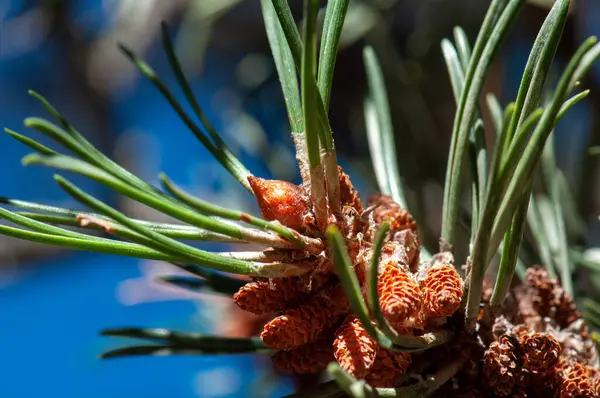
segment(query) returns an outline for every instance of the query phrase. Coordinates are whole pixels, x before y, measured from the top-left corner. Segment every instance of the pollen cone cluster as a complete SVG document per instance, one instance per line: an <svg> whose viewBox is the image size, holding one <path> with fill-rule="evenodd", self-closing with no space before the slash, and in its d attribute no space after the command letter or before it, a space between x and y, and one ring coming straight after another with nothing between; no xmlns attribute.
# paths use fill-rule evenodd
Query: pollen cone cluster
<svg viewBox="0 0 600 398"><path fill-rule="evenodd" d="M314 374L324 370L334 360L349 374L377 388L403 387L444 371L444 366L462 358L462 367L433 395L441 397L600 397L600 374L596 349L571 297L544 268L536 266L529 269L522 283L513 287L498 315L485 316L494 283L488 279L483 287L482 307L476 331L468 333L464 330L463 313L457 315L464 298L464 283L453 263L452 255L447 252L437 253L430 261L421 261L418 227L411 214L385 195L373 196L364 207L347 174L339 168L340 198L341 208L336 213L328 212L329 223L336 225L344 237L348 253L366 304L371 303L367 274L377 271L378 304L385 322L400 339L451 332L454 337L445 344L423 352L411 353L396 346L384 345L367 331L376 324L373 313L367 326L354 314L337 274L321 228L315 223L314 205L304 187L281 181L271 181L252 178L250 182L264 218L279 222L305 237L322 242L322 252L299 249L267 249L265 258L285 258L288 263L312 264L304 275L271 279L256 279L243 286L233 297L239 308L267 320L259 334L265 346L275 350L271 361L279 371L295 374ZM374 238L381 223L388 223L390 228L377 262L377 270L372 270Z"/></svg>
<svg viewBox="0 0 600 398"><path fill-rule="evenodd" d="M413 360L411 353L381 348L352 312L342 286L332 266L332 257L323 244L323 252L318 254L298 250L285 253L289 262L301 261L315 264L312 270L301 276L272 279L256 279L243 286L234 296L235 303L245 311L270 318L259 334L265 346L277 350L271 359L278 370L293 374L316 373L325 369L329 362L336 360L346 372L377 387L395 387ZM430 331L430 320L436 320L436 327L445 327L439 318L451 317L458 308L462 297L462 280L452 265L441 262L419 265L420 245L417 225L411 214L393 201L390 196L380 195L372 197L364 207L348 176L339 168L341 214L329 214L330 222L336 224L346 239L346 245L367 303L366 277L371 265L373 240L379 226L384 222L390 223L390 231L382 251L378 267L378 282L379 304L385 318L398 335L421 335ZM324 240L324 232L317 227L310 197L303 187L283 181L264 180L252 177L250 182L264 219L277 221L304 236ZM284 254L275 249L271 249L270 254Z"/></svg>

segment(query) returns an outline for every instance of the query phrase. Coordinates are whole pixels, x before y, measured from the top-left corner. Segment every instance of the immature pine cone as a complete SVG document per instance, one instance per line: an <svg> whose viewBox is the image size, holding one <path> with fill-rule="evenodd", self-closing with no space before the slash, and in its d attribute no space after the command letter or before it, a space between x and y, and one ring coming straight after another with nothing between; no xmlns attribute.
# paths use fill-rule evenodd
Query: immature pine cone
<svg viewBox="0 0 600 398"><path fill-rule="evenodd" d="M421 290L423 294L424 312L427 317L447 317L453 315L460 305L463 293L463 285L460 277L452 265L445 264L441 266L428 269L425 279L421 281Z"/></svg>
<svg viewBox="0 0 600 398"><path fill-rule="evenodd" d="M377 225L378 225L388 220L391 224L390 233L391 231L392 236L397 232L407 229L411 229L418 236L418 229L417 224L412 215L407 209L404 209L391 198L391 196L385 195L375 195L369 198L368 203L368 207L376 207L373 211L373 219Z"/></svg>
<svg viewBox="0 0 600 398"><path fill-rule="evenodd" d="M341 285L334 285L312 296L302 305L295 309L288 309L282 315L275 318L265 325L261 337L264 344L270 348L288 350L317 340L325 329L337 321L349 309L349 305Z"/></svg>
<svg viewBox="0 0 600 398"><path fill-rule="evenodd" d="M557 387L558 397L563 398L590 397L597 397L593 387L592 375L589 368L578 363L578 362L566 360L561 360L555 369L555 379Z"/></svg>
<svg viewBox="0 0 600 398"><path fill-rule="evenodd" d="M302 281L295 276L290 278L281 278L273 279L272 282L264 281L257 281L248 283L241 288L233 297L236 304L243 310L259 315L277 312L295 306L308 297L308 295Z"/></svg>
<svg viewBox="0 0 600 398"><path fill-rule="evenodd" d="M353 315L349 315L344 322L336 332L336 338L333 344L334 350L334 355L337 361L344 370L354 377L361 379L366 376L374 362L378 348L377 343L371 338L357 318Z"/></svg>
<svg viewBox="0 0 600 398"><path fill-rule="evenodd" d="M302 188L288 181L274 180L267 180L251 176L247 178L256 197L263 218L268 221L279 221L283 225L301 232L306 229L305 221L305 217L309 212L309 206L305 198L305 193Z"/></svg>
<svg viewBox="0 0 600 398"><path fill-rule="evenodd" d="M483 357L483 367L484 381L489 389L494 391L497 396L510 396L517 380L518 364L517 356L518 352L518 344L515 339L505 335L490 344Z"/></svg>
<svg viewBox="0 0 600 398"><path fill-rule="evenodd" d="M421 295L418 284L412 278L409 274L403 271L392 261L387 261L380 272L378 284L378 288L380 299L380 304L384 315L391 325L395 328L400 328L408 322L409 318L417 314L421 307Z"/></svg>
<svg viewBox="0 0 600 398"><path fill-rule="evenodd" d="M412 357L410 353L406 352L396 352L380 348L375 359L375 361L369 373L366 378L367 383L374 387L381 388L390 388L395 387L397 381L406 371L412 361Z"/></svg>
<svg viewBox="0 0 600 398"><path fill-rule="evenodd" d="M283 350L279 351L271 357L273 363L278 370L287 373L299 374L308 373L316 373L325 369L329 363L334 360L333 351L330 339L322 338L314 342L309 343L288 351Z"/></svg>

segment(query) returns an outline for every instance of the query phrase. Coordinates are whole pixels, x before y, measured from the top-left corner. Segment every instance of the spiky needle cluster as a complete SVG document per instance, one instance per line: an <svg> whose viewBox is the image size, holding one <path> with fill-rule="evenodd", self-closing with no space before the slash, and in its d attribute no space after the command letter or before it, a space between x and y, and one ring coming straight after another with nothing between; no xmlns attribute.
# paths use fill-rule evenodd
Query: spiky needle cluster
<svg viewBox="0 0 600 398"><path fill-rule="evenodd" d="M156 344L113 350L104 357L173 353L268 353L279 370L292 373L315 373L327 368L341 389L352 396L476 396L481 393L496 396L598 396L597 355L587 329L572 300L571 269L564 230L558 251L543 250L546 242L533 217L527 217L530 202L536 207L533 182L548 137L563 113L587 95L587 91L566 98L600 54L594 38L585 41L572 58L546 104L540 104L545 80L567 17L570 0L556 0L533 47L516 101L503 109L491 93L487 99L497 137L493 152L489 154L479 100L490 65L525 0L492 0L473 50L461 28L455 30L455 44L445 39L442 46L457 104L444 195L441 244L435 255L421 245L417 223L410 214L397 165L389 107L383 76L373 49L364 50L369 89L364 109L376 177L381 192L363 204L348 175L339 167L327 111L338 45L349 1L328 1L317 63L317 0L306 0L302 38L286 0L261 0L265 24L285 99L302 179L302 184L254 177L228 148L208 120L185 78L165 26L162 40L172 69L193 114L189 114L151 68L123 45L121 49L162 94L187 127L257 201L262 217L208 203L185 192L162 174L163 191L141 180L98 151L39 94L32 92L57 123L29 117L24 124L46 135L72 154L67 155L7 128L7 133L37 152L24 158L25 165L41 165L80 174L184 223L156 223L133 219L83 191L60 175L54 178L67 193L94 211L82 212L4 198L1 202L19 211L0 208L0 217L18 226L0 225L0 234L77 249L168 261L197 278L167 277L162 280L180 287L232 295L237 306L266 320L259 337L228 338L156 329L112 329L103 334L152 340ZM472 227L469 257L455 264L454 253L465 163L472 167ZM535 230L548 269L531 268L522 283L511 288L516 267L524 275L518 254L526 222ZM196 239L260 245L259 251L210 253L183 242ZM484 283L484 274L503 240L499 270L494 283ZM60 225L104 231L110 238L68 229ZM559 210L552 224L564 228ZM463 280L455 265L468 271ZM226 273L242 275L247 279L233 278ZM552 276L560 272L561 282Z"/></svg>

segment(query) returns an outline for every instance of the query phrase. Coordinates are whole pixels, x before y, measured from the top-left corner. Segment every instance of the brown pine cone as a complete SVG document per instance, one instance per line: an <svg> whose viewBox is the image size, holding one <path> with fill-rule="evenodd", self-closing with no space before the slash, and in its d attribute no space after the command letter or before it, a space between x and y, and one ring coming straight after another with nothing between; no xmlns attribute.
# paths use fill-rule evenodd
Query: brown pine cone
<svg viewBox="0 0 600 398"><path fill-rule="evenodd" d="M391 196L387 195L375 195L369 198L368 203L368 207L374 207L373 214L372 214L374 222L378 225L388 220L391 224L390 232L392 236L397 232L407 229L412 230L418 237L418 229L417 224L412 215L408 210L403 208L393 200Z"/></svg>
<svg viewBox="0 0 600 398"><path fill-rule="evenodd" d="M567 293L556 279L551 279L547 270L538 266L527 269L526 281L533 291L533 297L532 302L534 307L540 315L552 318L560 327L566 327L573 322L580 318L580 314L577 310L576 306L571 295Z"/></svg>
<svg viewBox="0 0 600 398"><path fill-rule="evenodd" d="M323 331L334 324L340 317L348 311L349 305L341 285L334 285L312 296L302 305L295 309L288 309L282 315L275 318L266 324L261 335L261 339L265 345L270 348L289 350L314 341L318 339Z"/></svg>
<svg viewBox="0 0 600 398"><path fill-rule="evenodd" d="M281 278L273 279L272 282L264 281L257 281L248 283L241 288L233 297L234 301L241 309L258 315L272 313L296 306L307 298L308 295L300 279L295 276L290 278Z"/></svg>
<svg viewBox="0 0 600 398"><path fill-rule="evenodd" d="M369 373L366 378L367 383L374 387L381 388L390 388L395 387L397 381L406 371L412 361L412 357L410 353L404 352L396 352L380 348L375 359L375 361Z"/></svg>
<svg viewBox="0 0 600 398"><path fill-rule="evenodd" d="M425 279L422 280L420 286L423 293L424 312L427 317L447 317L453 315L460 305L463 293L463 284L462 280L455 269L452 265L448 264L432 268L427 271Z"/></svg>
<svg viewBox="0 0 600 398"><path fill-rule="evenodd" d="M334 360L332 345L330 339L322 338L314 342L309 343L288 351L277 351L271 358L277 370L287 373L299 374L310 373L316 373L325 370L328 364Z"/></svg>
<svg viewBox="0 0 600 398"><path fill-rule="evenodd" d="M574 361L564 360L560 360L558 365L555 368L554 377L557 389L558 397L563 398L589 397L593 398L597 396L594 390L592 376L589 368Z"/></svg>
<svg viewBox="0 0 600 398"><path fill-rule="evenodd" d="M384 315L391 325L395 329L402 328L409 320L409 318L417 314L420 310L422 301L419 286L408 273L401 270L396 263L390 260L385 263L380 272L378 283L378 288L381 308Z"/></svg>
<svg viewBox="0 0 600 398"><path fill-rule="evenodd" d="M523 366L540 373L546 373L551 372L558 362L561 351L561 347L559 343L552 335L545 333L534 333L525 337L521 344L521 358Z"/></svg>
<svg viewBox="0 0 600 398"><path fill-rule="evenodd" d="M348 315L343 324L338 328L333 346L335 359L346 372L355 377L361 379L365 377L372 366L376 356L378 349L377 343L371 338L357 318L353 315Z"/></svg>
<svg viewBox="0 0 600 398"><path fill-rule="evenodd" d="M518 344L516 340L504 334L497 340L491 343L485 352L483 358L483 372L485 385L498 396L510 396L515 386L517 380L519 367L518 356Z"/></svg>

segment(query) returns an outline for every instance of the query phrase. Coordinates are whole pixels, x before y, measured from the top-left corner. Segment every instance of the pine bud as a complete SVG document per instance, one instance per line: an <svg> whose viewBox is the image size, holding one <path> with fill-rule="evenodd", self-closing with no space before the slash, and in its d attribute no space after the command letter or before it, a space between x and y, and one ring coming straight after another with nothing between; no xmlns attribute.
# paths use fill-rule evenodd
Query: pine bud
<svg viewBox="0 0 600 398"><path fill-rule="evenodd" d="M302 188L290 182L278 180L267 180L251 176L248 180L256 198L263 217L266 221L278 221L283 225L298 231L302 231L306 229L305 218L309 213L309 206L306 200L305 193Z"/></svg>

